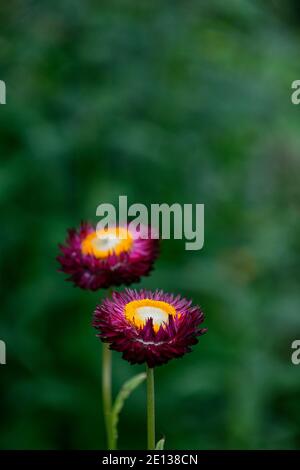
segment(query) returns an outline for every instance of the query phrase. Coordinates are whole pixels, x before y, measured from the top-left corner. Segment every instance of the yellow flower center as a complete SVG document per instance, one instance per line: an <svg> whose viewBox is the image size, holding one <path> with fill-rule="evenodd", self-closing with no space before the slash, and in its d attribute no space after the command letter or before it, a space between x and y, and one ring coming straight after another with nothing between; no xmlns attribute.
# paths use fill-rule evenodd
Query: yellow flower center
<svg viewBox="0 0 300 470"><path fill-rule="evenodd" d="M133 239L130 233L126 228L120 227L105 229L98 231L92 232L82 241L81 246L82 253L85 255L92 255L98 258L106 258L113 254L119 255L123 252L128 252L131 248L133 243Z"/></svg>
<svg viewBox="0 0 300 470"><path fill-rule="evenodd" d="M129 321L137 327L142 328L146 323L148 319L152 318L154 331L157 332L161 326L168 323L169 315L176 316L177 312L173 306L166 302L149 299L142 299L129 302L125 307L125 316L127 319Z"/></svg>

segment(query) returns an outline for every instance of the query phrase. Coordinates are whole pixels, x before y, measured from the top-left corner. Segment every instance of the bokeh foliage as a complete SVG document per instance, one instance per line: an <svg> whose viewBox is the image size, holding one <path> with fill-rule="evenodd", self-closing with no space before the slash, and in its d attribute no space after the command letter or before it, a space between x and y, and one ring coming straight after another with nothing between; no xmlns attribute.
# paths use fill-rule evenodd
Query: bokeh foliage
<svg viewBox="0 0 300 470"><path fill-rule="evenodd" d="M299 107L290 104L291 82L299 78L300 14L298 1L218 0L148 1L11 0L0 4L0 78L7 83L7 105L0 107L1 203L1 288L0 338L7 343L7 366L1 366L0 447L4 449L84 449L104 447L100 389L101 347L90 325L93 308L104 293L92 294L75 289L56 270L57 243L63 240L66 228L86 219L96 222L95 211L100 202L117 202L119 194L127 194L130 202L205 203L205 248L199 252L184 251L184 242L165 241L154 273L141 284L152 289L158 287L186 295L203 306L209 331L191 354L156 370L158 438L166 434L166 447L184 449L243 448L300 448L300 369L290 363L291 342L300 337L299 258L300 143L299 130ZM120 421L120 448L145 448L145 391L143 387L128 400ZM114 392L125 379L144 368L130 366L114 353Z"/></svg>

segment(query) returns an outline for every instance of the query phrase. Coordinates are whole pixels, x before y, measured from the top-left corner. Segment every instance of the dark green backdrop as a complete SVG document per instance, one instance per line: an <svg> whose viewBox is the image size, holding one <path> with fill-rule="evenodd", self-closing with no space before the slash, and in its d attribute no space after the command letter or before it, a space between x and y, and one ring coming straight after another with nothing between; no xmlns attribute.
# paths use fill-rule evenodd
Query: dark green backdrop
<svg viewBox="0 0 300 470"><path fill-rule="evenodd" d="M0 107L1 289L0 338L7 343L7 365L0 367L0 448L5 449L87 449L104 447L100 383L101 347L90 325L93 308L103 293L93 294L75 289L56 270L57 243L64 239L66 227L75 226L84 218L96 222L95 209L102 202L116 203L120 194L128 195L129 203L205 203L205 247L201 252L184 251L184 241L165 241L155 271L142 285L183 294L201 304L207 316L206 325L210 330L190 354L157 370L157 433L166 435L166 448L186 449L243 448L296 448L300 446L300 368L291 364L291 342L300 337L299 256L300 242L299 127L300 107L291 105L291 82L300 78L300 11L298 1L229 0L147 1L11 0L0 5L0 78L7 84L7 104ZM145 448L145 391L143 386L128 400L120 421L120 448ZM114 391L142 367L132 367L114 353Z"/></svg>

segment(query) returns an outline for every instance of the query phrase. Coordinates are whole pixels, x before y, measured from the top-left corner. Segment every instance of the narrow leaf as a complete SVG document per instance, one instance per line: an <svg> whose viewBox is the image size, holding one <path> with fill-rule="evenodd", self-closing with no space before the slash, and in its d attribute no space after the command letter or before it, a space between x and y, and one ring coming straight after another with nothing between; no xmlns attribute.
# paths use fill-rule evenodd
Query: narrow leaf
<svg viewBox="0 0 300 470"><path fill-rule="evenodd" d="M117 396L112 410L111 419L112 431L114 435L116 442L118 437L118 426L119 416L122 409L126 400L131 393L146 379L146 373L142 373L135 376L124 383L120 391Z"/></svg>
<svg viewBox="0 0 300 470"><path fill-rule="evenodd" d="M155 450L164 450L165 438L160 439L158 442L157 442Z"/></svg>

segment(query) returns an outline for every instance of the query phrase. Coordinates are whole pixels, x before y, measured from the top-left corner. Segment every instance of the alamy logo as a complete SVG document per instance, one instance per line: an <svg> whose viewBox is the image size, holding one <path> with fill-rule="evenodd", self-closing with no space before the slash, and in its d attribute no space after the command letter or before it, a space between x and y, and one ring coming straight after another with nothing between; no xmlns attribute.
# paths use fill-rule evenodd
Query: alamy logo
<svg viewBox="0 0 300 470"><path fill-rule="evenodd" d="M292 82L291 87L294 90L291 95L291 100L294 105L298 105L300 102L300 80L296 80Z"/></svg>
<svg viewBox="0 0 300 470"><path fill-rule="evenodd" d="M291 362L295 365L299 365L300 363L300 340L294 340L291 346L292 349L294 350L291 356Z"/></svg>
<svg viewBox="0 0 300 470"><path fill-rule="evenodd" d="M6 363L6 345L4 341L0 340L0 365L5 365Z"/></svg>
<svg viewBox="0 0 300 470"><path fill-rule="evenodd" d="M6 104L6 85L4 81L0 80L0 104Z"/></svg>
<svg viewBox="0 0 300 470"><path fill-rule="evenodd" d="M128 225L129 230L138 231L141 238L145 239L149 238L153 239L157 238L166 239L186 239L185 250L199 250L203 248L204 242L204 204L185 204L173 203L171 206L165 203L157 204L150 204L150 211L146 205L140 203L136 203L128 206L127 196L121 195L119 198L119 206L117 211L114 205L109 203L103 203L98 206L95 214L101 218L97 225L97 232L109 229L113 230L117 224L123 225ZM152 231L145 230L146 226L151 226ZM127 222L130 217L130 223Z"/></svg>

